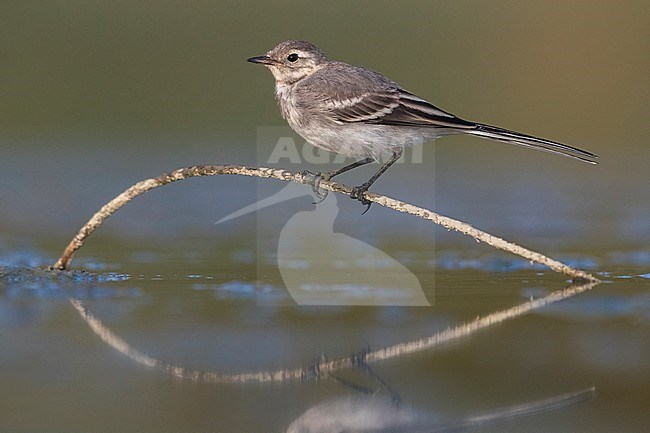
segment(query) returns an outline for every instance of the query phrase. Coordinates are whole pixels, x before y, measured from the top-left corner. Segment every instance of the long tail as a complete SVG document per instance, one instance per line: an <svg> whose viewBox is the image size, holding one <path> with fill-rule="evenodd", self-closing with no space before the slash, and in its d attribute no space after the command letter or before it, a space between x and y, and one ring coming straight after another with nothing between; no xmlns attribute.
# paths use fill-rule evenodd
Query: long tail
<svg viewBox="0 0 650 433"><path fill-rule="evenodd" d="M500 141L521 146L540 150L572 158L592 164L598 164L595 160L598 156L592 153L560 143L528 135L488 125L480 124L476 124L476 128L472 129L463 129L461 132L468 134Z"/></svg>
<svg viewBox="0 0 650 433"><path fill-rule="evenodd" d="M593 387L579 391L568 393L536 401L501 408L486 412L475 414L465 419L465 425L479 425L493 421L511 419L557 410L584 401L592 399L596 396L596 388Z"/></svg>

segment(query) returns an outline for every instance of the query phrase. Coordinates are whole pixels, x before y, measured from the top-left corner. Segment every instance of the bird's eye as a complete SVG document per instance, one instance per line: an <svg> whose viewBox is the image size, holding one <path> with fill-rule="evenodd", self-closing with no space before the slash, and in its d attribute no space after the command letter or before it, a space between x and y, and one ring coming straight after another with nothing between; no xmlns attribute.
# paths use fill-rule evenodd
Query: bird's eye
<svg viewBox="0 0 650 433"><path fill-rule="evenodd" d="M292 63L297 61L299 57L298 54L294 53L292 53L287 56L287 60Z"/></svg>

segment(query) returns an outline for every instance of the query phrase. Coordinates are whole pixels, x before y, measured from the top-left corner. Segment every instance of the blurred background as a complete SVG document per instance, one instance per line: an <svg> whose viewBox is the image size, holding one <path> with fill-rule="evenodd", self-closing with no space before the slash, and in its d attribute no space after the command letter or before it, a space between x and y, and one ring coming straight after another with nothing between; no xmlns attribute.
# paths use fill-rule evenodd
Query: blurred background
<svg viewBox="0 0 650 433"><path fill-rule="evenodd" d="M469 137L449 137L425 146L423 164L394 169L374 187L377 191L392 194L511 237L542 243L550 237L598 246L649 241L648 144L650 15L645 1L547 2L502 0L495 2L325 2L174 2L3 1L0 7L2 68L0 75L0 144L2 152L0 230L29 235L36 243L45 236L68 236L104 202L137 180L189 164L257 163L257 127L285 125L273 98L273 79L267 70L245 62L249 56L262 54L282 40L296 38L310 40L322 48L330 57L379 70L411 91L459 116L563 142L599 154L600 165L594 167L564 158ZM251 201L255 182L247 179L210 179L164 188L121 211L119 226L111 235L182 234L190 230L218 236L212 221ZM369 177L370 170L341 180L349 183ZM373 209L375 222L396 216ZM144 212L154 212L162 218L143 222Z"/></svg>
<svg viewBox="0 0 650 433"><path fill-rule="evenodd" d="M471 137L451 136L423 146L423 163L395 165L372 189L439 212L613 280L561 308L546 310L443 350L379 367L381 374L408 402L429 412L440 410L455 416L596 386L598 399L576 410L498 427L493 431L643 431L649 422L650 372L648 365L650 234L650 9L647 1L328 1L21 1L2 0L0 12L0 265L49 266L78 229L98 208L136 181L191 164L265 164L272 147L259 134L270 126L302 143L285 125L274 100L272 74L245 59L262 54L284 39L308 39L333 58L378 70L412 92L461 117L558 141L599 154L597 167L566 158ZM284 184L234 176L187 180L148 193L123 208L93 235L72 266L98 272L116 272L123 276L111 283L67 288L40 283L0 284L0 428L9 431L280 431L311 406L342 393L339 384L266 387L218 387L181 382L137 366L102 344L83 324L67 302L70 290L135 347L154 356L196 369L226 371L303 365L324 352L334 357L419 337L561 287L565 278L497 253L482 244L375 205L364 217L359 203L340 197L335 230L365 241L400 261L417 276L433 308L320 309L256 307L256 281L281 289L271 245L288 219L298 211L314 208L308 195L217 226L215 221L281 189ZM341 176L340 181L353 186L369 178L374 166ZM283 164L290 170L323 169L305 164Z"/></svg>

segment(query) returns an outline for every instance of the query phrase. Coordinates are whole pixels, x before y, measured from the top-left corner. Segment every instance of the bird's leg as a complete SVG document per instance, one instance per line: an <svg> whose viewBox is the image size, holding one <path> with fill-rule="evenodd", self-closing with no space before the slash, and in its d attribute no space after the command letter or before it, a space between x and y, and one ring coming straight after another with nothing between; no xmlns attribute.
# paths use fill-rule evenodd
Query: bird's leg
<svg viewBox="0 0 650 433"><path fill-rule="evenodd" d="M403 148L395 148L392 150L393 154L389 160L381 166L377 172L367 181L363 184L359 186L353 187L350 196L350 198L360 201L362 204L367 206L366 210L362 213L365 214L370 208L372 202L365 198L364 194L375 181L391 166L401 157L403 152Z"/></svg>
<svg viewBox="0 0 650 433"><path fill-rule="evenodd" d="M382 391L386 391L390 394L393 404L398 405L401 403L401 398L366 362L366 356L370 351L370 347L366 347L359 352L351 355L350 359L352 366L357 368L374 382L376 383L373 387L364 385L356 381L330 373L330 376L344 385L350 387L367 395L375 395Z"/></svg>
<svg viewBox="0 0 650 433"><path fill-rule="evenodd" d="M345 166L339 169L326 173L323 177L324 179L329 180L334 177L351 170L358 167L371 163L375 160L372 158L367 158L360 160Z"/></svg>
<svg viewBox="0 0 650 433"><path fill-rule="evenodd" d="M374 161L373 157L364 159L345 166L339 169L326 173L303 171L302 176L308 179L308 182L312 187L315 194L319 200L315 204L322 202L327 197L328 191L326 190L321 190L319 186L321 180L329 181L334 177L358 167L368 164Z"/></svg>

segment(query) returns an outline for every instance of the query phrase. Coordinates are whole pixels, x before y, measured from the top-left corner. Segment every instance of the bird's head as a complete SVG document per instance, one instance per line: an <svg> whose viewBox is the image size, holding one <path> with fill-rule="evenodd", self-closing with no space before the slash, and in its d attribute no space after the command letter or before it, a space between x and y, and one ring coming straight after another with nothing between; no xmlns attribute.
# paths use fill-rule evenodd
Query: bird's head
<svg viewBox="0 0 650 433"><path fill-rule="evenodd" d="M277 83L282 84L292 84L312 74L328 61L324 53L317 47L309 42L293 40L289 40L280 43L264 55L249 58L248 61L254 63L262 64L271 70Z"/></svg>

